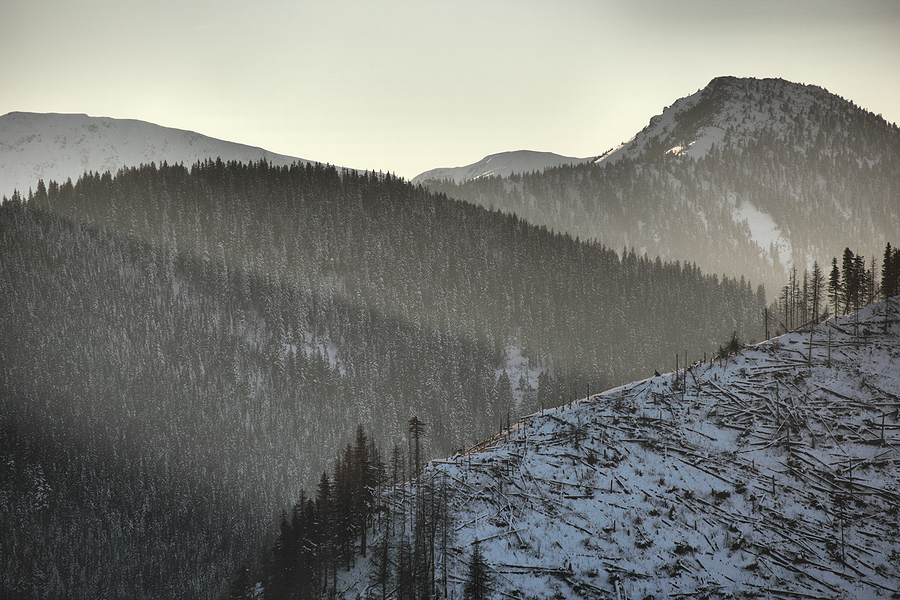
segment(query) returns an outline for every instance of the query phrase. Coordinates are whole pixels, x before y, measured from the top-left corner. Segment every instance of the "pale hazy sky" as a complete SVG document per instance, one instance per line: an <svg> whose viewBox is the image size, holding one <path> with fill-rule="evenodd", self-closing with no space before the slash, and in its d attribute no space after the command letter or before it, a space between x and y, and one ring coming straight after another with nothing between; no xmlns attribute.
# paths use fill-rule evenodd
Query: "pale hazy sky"
<svg viewBox="0 0 900 600"><path fill-rule="evenodd" d="M468 164L494 152L523 149L549 151L572 156L595 156L632 136L667 105L698 90L718 75L773 77L819 85L895 123L900 121L900 0L766 0L734 1L546 0L343 0L198 0L4 0L0 6L0 115L12 111L76 113L143 120L343 166L388 171L410 178L429 168Z"/></svg>

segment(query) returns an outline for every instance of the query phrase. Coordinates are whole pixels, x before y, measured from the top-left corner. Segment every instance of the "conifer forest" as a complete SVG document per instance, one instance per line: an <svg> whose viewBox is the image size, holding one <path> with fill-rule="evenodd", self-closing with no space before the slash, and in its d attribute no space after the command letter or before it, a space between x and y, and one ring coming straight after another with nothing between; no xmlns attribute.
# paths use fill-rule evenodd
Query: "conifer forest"
<svg viewBox="0 0 900 600"><path fill-rule="evenodd" d="M413 514L427 505L429 522L405 524L364 508L371 485L407 478L429 459L467 448L523 416L675 366L675 360L700 360L735 333L742 340L763 339L767 309L764 290L753 282L700 271L698 267L582 240L410 184L392 175L297 163L289 167L208 161L189 166L161 164L86 174L75 182L42 182L28 196L15 195L0 205L0 473L0 587L9 598L209 598L224 595L240 573L277 548L276 557L304 551L295 534L321 515L328 497L359 503L328 547L328 559L297 579L326 589L329 572L356 551L377 553L361 533L374 522L427 536L432 550L442 544L441 487L408 502ZM424 556L420 548L408 546L410 573ZM298 589L285 580L272 581L275 589ZM395 450L389 457L370 441ZM332 495L335 486L358 492Z"/></svg>

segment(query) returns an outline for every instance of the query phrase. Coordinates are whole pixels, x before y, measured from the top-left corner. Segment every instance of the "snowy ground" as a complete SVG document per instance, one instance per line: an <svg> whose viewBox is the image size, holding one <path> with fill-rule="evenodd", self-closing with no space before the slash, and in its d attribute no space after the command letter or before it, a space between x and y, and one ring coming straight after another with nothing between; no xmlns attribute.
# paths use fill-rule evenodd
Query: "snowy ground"
<svg viewBox="0 0 900 600"><path fill-rule="evenodd" d="M900 343L900 297L890 302L866 308L856 315L829 320L811 332L796 331L745 349L737 354L617 388L557 409L535 414L466 453L429 464L419 481L452 481L455 536L450 563L451 596L460 597L472 543L477 539L495 577L495 598L891 598L900 596ZM363 559L342 579L346 597L367 597L370 565Z"/></svg>

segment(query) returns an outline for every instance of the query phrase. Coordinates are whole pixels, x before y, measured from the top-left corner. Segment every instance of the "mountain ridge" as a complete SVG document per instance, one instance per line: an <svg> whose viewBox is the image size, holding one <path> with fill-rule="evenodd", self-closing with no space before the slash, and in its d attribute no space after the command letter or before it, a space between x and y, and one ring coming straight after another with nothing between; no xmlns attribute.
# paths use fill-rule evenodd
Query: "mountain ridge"
<svg viewBox="0 0 900 600"><path fill-rule="evenodd" d="M46 113L12 112L0 117L0 195L11 196L15 189L24 197L30 189L35 189L38 181L63 183L69 178L74 182L86 172L115 172L121 168L153 163L190 164L207 159L244 162L264 160L276 165L288 165L294 162L310 162L304 159L270 152L261 148L218 139L192 131L167 127L135 119L119 119L107 117L92 117L82 113Z"/></svg>
<svg viewBox="0 0 900 600"><path fill-rule="evenodd" d="M781 123L776 129L780 142L789 139L795 126L800 125L818 110L834 110L838 107L858 108L854 103L832 93L820 86L792 82L781 78L740 78L732 76L720 76L711 80L709 84L695 93L677 100L651 119L649 123L633 137L597 159L596 164L610 163L627 156L631 159L654 158L653 153L678 154L698 158L705 156L715 144L723 144L727 135L731 143L745 144L772 123ZM765 104L770 98L778 101ZM742 110L746 111L745 115L737 114Z"/></svg>
<svg viewBox="0 0 900 600"><path fill-rule="evenodd" d="M816 86L797 84L785 80L720 77L701 90L672 103L627 142L602 155L592 164L555 166L537 174L514 175L498 181L478 179L458 184L447 181L428 181L429 188L469 202L515 214L531 222L559 232L667 260L695 261L704 271L744 276L765 286L769 298L775 297L794 266L801 272L818 260L820 267L843 250L840 240L860 240L859 254L876 257L900 217L900 127Z"/></svg>
<svg viewBox="0 0 900 600"><path fill-rule="evenodd" d="M483 177L507 177L513 174L528 173L566 164L577 164L589 161L592 158L580 158L564 156L554 153L529 150L520 150L491 154L476 162L466 166L438 168L429 170L419 174L412 179L412 183L423 183L433 180L449 179L458 184L466 181Z"/></svg>

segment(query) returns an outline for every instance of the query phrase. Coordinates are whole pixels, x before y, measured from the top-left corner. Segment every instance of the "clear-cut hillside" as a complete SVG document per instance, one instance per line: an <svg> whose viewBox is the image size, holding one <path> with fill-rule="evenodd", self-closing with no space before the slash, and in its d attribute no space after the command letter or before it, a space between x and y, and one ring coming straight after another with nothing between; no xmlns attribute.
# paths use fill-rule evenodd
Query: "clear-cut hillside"
<svg viewBox="0 0 900 600"><path fill-rule="evenodd" d="M47 184L51 180L63 183L70 177L74 183L84 172L102 173L108 171L114 174L124 166L134 167L143 164L162 163L190 165L207 159L244 162L265 160L274 165L287 165L302 159L269 152L260 148L224 141L189 131L164 127L139 120L92 117L82 114L49 114L14 112L0 116L0 196L10 196L15 189L25 196L42 178Z"/></svg>
<svg viewBox="0 0 900 600"><path fill-rule="evenodd" d="M626 385L559 408L536 413L466 453L431 463L415 483L390 492L384 505L395 508L447 485L454 538L447 551L447 577L438 568L435 577L459 597L476 540L494 577L494 598L896 598L900 573L900 478L900 297L853 315L830 320L809 331L795 331L711 361L693 362L689 368ZM347 597L378 590L371 582L372 559L363 559L343 579Z"/></svg>

